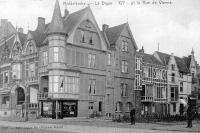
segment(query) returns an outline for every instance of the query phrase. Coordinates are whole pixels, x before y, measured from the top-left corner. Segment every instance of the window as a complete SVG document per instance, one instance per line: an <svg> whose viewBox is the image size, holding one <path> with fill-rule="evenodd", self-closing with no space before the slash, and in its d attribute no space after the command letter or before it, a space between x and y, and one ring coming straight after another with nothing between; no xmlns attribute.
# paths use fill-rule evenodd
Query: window
<svg viewBox="0 0 200 133"><path fill-rule="evenodd" d="M44 65L44 66L48 64L48 53L49 52L46 51L42 52L42 65Z"/></svg>
<svg viewBox="0 0 200 133"><path fill-rule="evenodd" d="M9 104L9 96L3 96L2 100L2 104Z"/></svg>
<svg viewBox="0 0 200 133"><path fill-rule="evenodd" d="M95 66L95 55L93 54L88 54L88 64L89 68L94 68Z"/></svg>
<svg viewBox="0 0 200 133"><path fill-rule="evenodd" d="M180 92L183 92L183 82L180 82Z"/></svg>
<svg viewBox="0 0 200 133"><path fill-rule="evenodd" d="M136 70L140 70L141 68L141 62L140 57L136 56Z"/></svg>
<svg viewBox="0 0 200 133"><path fill-rule="evenodd" d="M183 79L183 73L179 73L181 79L182 77Z"/></svg>
<svg viewBox="0 0 200 133"><path fill-rule="evenodd" d="M102 101L99 101L99 112L103 111L102 110Z"/></svg>
<svg viewBox="0 0 200 133"><path fill-rule="evenodd" d="M128 88L127 87L128 85L124 83L121 83L121 95L122 97L126 97L127 95L127 90Z"/></svg>
<svg viewBox="0 0 200 133"><path fill-rule="evenodd" d="M178 99L178 88L174 87L171 87L171 101L177 101Z"/></svg>
<svg viewBox="0 0 200 133"><path fill-rule="evenodd" d="M9 75L8 72L4 72L3 79L4 77L4 81L3 81L6 85L8 82Z"/></svg>
<svg viewBox="0 0 200 133"><path fill-rule="evenodd" d="M171 78L171 82L173 82L174 84L175 80L175 75L176 74L172 73Z"/></svg>
<svg viewBox="0 0 200 133"><path fill-rule="evenodd" d="M89 94L96 94L96 80L94 79L90 79L89 82L89 87L88 88Z"/></svg>
<svg viewBox="0 0 200 133"><path fill-rule="evenodd" d="M13 79L20 79L21 77L21 65L20 64L16 64L12 66L12 75Z"/></svg>
<svg viewBox="0 0 200 133"><path fill-rule="evenodd" d="M28 77L31 78L35 77L35 63L33 63L29 64L29 66Z"/></svg>
<svg viewBox="0 0 200 133"><path fill-rule="evenodd" d="M126 105L126 111L129 112L130 112L132 107L132 103L130 102L129 101Z"/></svg>
<svg viewBox="0 0 200 133"><path fill-rule="evenodd" d="M173 112L176 112L176 103L173 103Z"/></svg>
<svg viewBox="0 0 200 133"><path fill-rule="evenodd" d="M88 107L90 115L93 111L94 107L94 103L93 102L89 102L89 106Z"/></svg>
<svg viewBox="0 0 200 133"><path fill-rule="evenodd" d="M122 41L122 51L124 52L128 52L128 42L124 41Z"/></svg>
<svg viewBox="0 0 200 133"><path fill-rule="evenodd" d="M107 65L111 65L111 54L109 52L107 55Z"/></svg>
<svg viewBox="0 0 200 133"><path fill-rule="evenodd" d="M89 38L89 44L93 44L93 33L88 34L90 35Z"/></svg>
<svg viewBox="0 0 200 133"><path fill-rule="evenodd" d="M116 108L115 111L117 112L121 112L122 110L122 103L121 102L117 102L116 104Z"/></svg>
<svg viewBox="0 0 200 133"><path fill-rule="evenodd" d="M175 70L175 64L171 64L171 70Z"/></svg>
<svg viewBox="0 0 200 133"><path fill-rule="evenodd" d="M122 71L123 73L127 73L128 71L128 62L124 60L123 62L122 60Z"/></svg>
<svg viewBox="0 0 200 133"><path fill-rule="evenodd" d="M84 43L85 41L85 31L81 30L81 42Z"/></svg>
<svg viewBox="0 0 200 133"><path fill-rule="evenodd" d="M53 58L54 62L58 62L59 58L59 48L58 47L54 47L53 50Z"/></svg>

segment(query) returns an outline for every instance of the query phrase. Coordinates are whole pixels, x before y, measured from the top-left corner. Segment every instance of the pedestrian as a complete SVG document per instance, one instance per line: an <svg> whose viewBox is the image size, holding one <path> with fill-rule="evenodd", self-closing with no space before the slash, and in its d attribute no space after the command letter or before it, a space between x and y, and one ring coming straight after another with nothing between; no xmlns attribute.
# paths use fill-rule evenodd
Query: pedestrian
<svg viewBox="0 0 200 133"><path fill-rule="evenodd" d="M134 124L135 126L135 109L133 108L130 112L131 124L132 126Z"/></svg>
<svg viewBox="0 0 200 133"><path fill-rule="evenodd" d="M193 106L189 105L187 111L187 127L185 128L191 128L192 126L192 122L194 114L193 113L192 107Z"/></svg>

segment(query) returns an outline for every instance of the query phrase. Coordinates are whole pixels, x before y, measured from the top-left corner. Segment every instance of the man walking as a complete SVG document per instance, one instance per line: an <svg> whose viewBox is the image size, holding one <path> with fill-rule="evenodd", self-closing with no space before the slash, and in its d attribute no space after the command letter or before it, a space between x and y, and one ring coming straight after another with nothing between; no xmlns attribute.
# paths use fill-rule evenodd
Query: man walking
<svg viewBox="0 0 200 133"><path fill-rule="evenodd" d="M190 104L187 110L187 127L185 128L191 128L192 126L193 114L194 116L193 112L192 107Z"/></svg>
<svg viewBox="0 0 200 133"><path fill-rule="evenodd" d="M135 109L133 108L130 112L131 124L132 126L134 124L135 126Z"/></svg>

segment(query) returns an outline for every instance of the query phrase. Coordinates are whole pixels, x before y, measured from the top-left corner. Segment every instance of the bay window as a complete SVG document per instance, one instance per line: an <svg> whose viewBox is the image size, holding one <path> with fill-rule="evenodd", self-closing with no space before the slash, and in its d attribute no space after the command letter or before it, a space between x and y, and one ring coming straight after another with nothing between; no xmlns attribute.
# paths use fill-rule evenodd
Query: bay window
<svg viewBox="0 0 200 133"><path fill-rule="evenodd" d="M62 47L51 47L49 50L49 62L64 62L64 48ZM44 56L47 58L45 54ZM46 61L45 63L47 63Z"/></svg>
<svg viewBox="0 0 200 133"><path fill-rule="evenodd" d="M77 94L79 91L79 79L78 74L74 73L69 73L65 76L60 76L54 75L56 76L50 76L49 81L49 92L52 93L62 93Z"/></svg>

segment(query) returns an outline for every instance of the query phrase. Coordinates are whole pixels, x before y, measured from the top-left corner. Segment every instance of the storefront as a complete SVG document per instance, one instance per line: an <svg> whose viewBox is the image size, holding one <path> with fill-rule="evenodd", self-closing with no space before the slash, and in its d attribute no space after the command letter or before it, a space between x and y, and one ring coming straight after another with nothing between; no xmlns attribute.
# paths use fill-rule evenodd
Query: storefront
<svg viewBox="0 0 200 133"><path fill-rule="evenodd" d="M78 101L76 100L58 100L58 108L57 113L58 111L58 116L59 120L61 117L61 119L65 117L77 117L78 109ZM41 116L44 117L56 118L56 100L50 100L46 101L41 101Z"/></svg>

